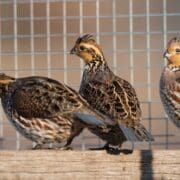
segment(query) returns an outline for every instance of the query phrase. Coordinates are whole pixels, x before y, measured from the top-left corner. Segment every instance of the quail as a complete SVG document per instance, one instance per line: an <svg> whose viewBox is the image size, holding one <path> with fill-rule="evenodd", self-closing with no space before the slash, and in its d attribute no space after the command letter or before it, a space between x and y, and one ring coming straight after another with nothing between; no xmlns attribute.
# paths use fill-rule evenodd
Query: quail
<svg viewBox="0 0 180 180"><path fill-rule="evenodd" d="M71 49L70 54L74 54L78 56L84 60L85 66L81 83L79 91L83 98L85 98L92 107L102 113L108 116L113 121L114 125L107 126L102 128L98 128L94 127L89 129L90 131L98 136L107 143L101 149L108 149L110 145L118 145L119 149L124 141L152 141L154 140L152 136L140 122L141 118L141 111L140 104L135 91L131 84L125 80L115 75L111 70L108 65L101 48L96 42L91 34L85 34L77 39L73 48Z"/></svg>
<svg viewBox="0 0 180 180"><path fill-rule="evenodd" d="M100 113L93 110L85 100L73 89L64 84L50 78L37 76L33 76L20 78L16 78L16 79L5 74L1 73L0 76L0 95L3 109L7 117L11 123L21 135L34 142L36 142L34 149L38 149L42 148L42 145L56 142L59 143L66 142L64 149L68 149L74 137L79 135L82 132L83 128L93 125L94 126L104 126L105 120L107 124L111 124L111 121L106 117Z"/></svg>
<svg viewBox="0 0 180 180"><path fill-rule="evenodd" d="M160 97L166 113L167 113L168 116L177 127L180 128L180 38L178 37L174 37L168 42L167 47L167 48L164 53L164 57L167 61L167 63L162 72L160 80L160 87L159 85L160 93Z"/></svg>

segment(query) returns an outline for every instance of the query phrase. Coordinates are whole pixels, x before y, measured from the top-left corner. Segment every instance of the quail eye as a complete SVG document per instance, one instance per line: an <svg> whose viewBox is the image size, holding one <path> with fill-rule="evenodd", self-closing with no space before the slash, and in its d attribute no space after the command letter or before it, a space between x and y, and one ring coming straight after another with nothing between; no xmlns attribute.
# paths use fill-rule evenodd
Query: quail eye
<svg viewBox="0 0 180 180"><path fill-rule="evenodd" d="M81 46L79 47L81 51L85 50L85 47L83 46Z"/></svg>
<svg viewBox="0 0 180 180"><path fill-rule="evenodd" d="M180 49L176 49L176 52L179 53L180 53Z"/></svg>

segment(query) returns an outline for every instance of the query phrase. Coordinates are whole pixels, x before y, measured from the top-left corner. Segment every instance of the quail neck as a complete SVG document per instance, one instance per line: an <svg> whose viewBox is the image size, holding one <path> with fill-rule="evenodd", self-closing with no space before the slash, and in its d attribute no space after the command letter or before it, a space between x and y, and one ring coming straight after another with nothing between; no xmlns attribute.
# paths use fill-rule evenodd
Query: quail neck
<svg viewBox="0 0 180 180"><path fill-rule="evenodd" d="M84 71L84 75L83 73L84 78L88 78L88 80L92 80L91 79L95 81L95 80L99 82L107 82L107 81L109 82L112 78L113 73L110 69L105 59L103 54L101 55L97 54L93 54L92 56L92 60L86 63L85 66Z"/></svg>

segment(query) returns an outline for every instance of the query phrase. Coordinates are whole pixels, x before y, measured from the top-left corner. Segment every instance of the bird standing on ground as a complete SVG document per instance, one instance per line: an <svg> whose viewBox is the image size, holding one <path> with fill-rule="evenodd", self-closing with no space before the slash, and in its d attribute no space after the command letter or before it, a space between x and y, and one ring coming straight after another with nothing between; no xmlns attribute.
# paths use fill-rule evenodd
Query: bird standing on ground
<svg viewBox="0 0 180 180"><path fill-rule="evenodd" d="M161 75L160 82L160 95L162 103L166 112L168 116L179 129L180 127L180 38L174 37L176 38L172 38L167 45L167 48L164 54L164 57L167 61L167 65L165 66Z"/></svg>
<svg viewBox="0 0 180 180"><path fill-rule="evenodd" d="M152 141L153 139L149 132L145 128L140 122L141 116L141 111L139 102L135 91L131 84L125 80L115 75L110 69L106 61L102 51L99 45L97 44L92 35L88 34L82 36L77 39L74 46L71 50L70 54L75 54L84 60L85 64L85 68L82 79L79 92L89 103L92 107L104 114L110 117L116 124L112 126L108 126L104 129L100 128L90 128L91 132L99 136L99 137L107 142L103 148L109 149L109 144L114 145L119 145L119 148L123 142L127 140L134 141Z"/></svg>
<svg viewBox="0 0 180 180"><path fill-rule="evenodd" d="M34 149L41 148L42 145L46 143L63 142L67 142L63 149L66 149L70 145L74 137L80 134L85 126L87 125L86 122L96 121L102 125L101 121L107 118L103 116L103 115L93 110L88 104L76 91L69 87L55 80L45 77L41 77L35 76L15 79L15 78L8 76L4 74L0 74L0 95L4 111L7 117L10 121L21 134L25 137L37 143Z"/></svg>

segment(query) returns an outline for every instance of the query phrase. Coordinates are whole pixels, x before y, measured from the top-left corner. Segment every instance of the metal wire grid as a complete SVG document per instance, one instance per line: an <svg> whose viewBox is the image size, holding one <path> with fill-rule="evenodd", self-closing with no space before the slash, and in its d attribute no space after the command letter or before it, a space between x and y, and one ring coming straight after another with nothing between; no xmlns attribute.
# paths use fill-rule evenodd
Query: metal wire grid
<svg viewBox="0 0 180 180"><path fill-rule="evenodd" d="M112 49L105 48L105 54L113 60L109 63L112 67L115 73L121 75L126 69L125 76L124 77L132 83L138 91L141 88L146 88L147 92L144 99L140 97L143 109L146 111L143 117L143 121L155 137L156 141L152 146L152 148L179 148L179 132L168 120L163 110L159 110L161 114L153 114L154 108L161 108L159 97L153 97L154 87L157 91L157 84L153 83L152 73L154 69L161 71L162 67L162 63L157 64L157 66L152 65L152 53L157 53L162 54L163 49L166 45L168 38L175 35L179 35L179 26L173 25L173 28L168 28L167 18L171 17L175 19L174 21L178 23L178 19L180 15L180 10L168 11L171 3L170 0L154 1L156 0L131 0L127 1L123 0L54 0L28 0L30 1L16 0L11 1L9 0L4 1L0 0L0 5L1 10L0 23L1 27L0 34L0 64L1 70L14 75L16 77L21 76L21 72L30 73L29 75L34 75L38 73L44 72L47 76L59 79L59 74L52 76L54 71L61 71L63 75L63 81L78 89L79 83L72 84L69 75L72 71L76 71L80 74L75 78L81 78L83 70L83 65L82 60L77 67L69 67L69 58L68 51L73 44L76 38L81 34L88 32L86 26L91 23L94 28L91 33L95 35L98 42L109 44L108 40L103 40L108 37L112 38ZM0 125L0 136L5 138L4 144L9 141L9 145L5 145L1 148L14 148L18 149L26 146L25 140L17 133L15 138L12 133L6 133L7 126L9 131L13 130L8 126L8 122L1 112ZM144 69L147 77L146 82L140 83L137 82L136 66L137 62L136 53L140 53L145 54L145 59L146 65ZM96 144L98 139L86 132L84 135L80 136L77 146L81 146L84 150L88 144ZM151 43L153 35L162 36L162 41L163 47L156 48L152 47ZM160 30L151 30L151 18L161 18L160 22L163 26ZM19 22L29 22L28 33L18 33ZM145 48L136 48L135 36L141 36L145 38ZM20 50L18 46L19 41L28 39L30 46L29 50L25 51ZM135 26L137 18L144 18L145 27L143 31L136 30ZM128 31L119 31L118 24L118 19L124 19L128 24ZM56 38L61 38L62 48L57 50L53 50L52 43L52 37L56 42ZM59 31L51 32L52 21L63 21ZM122 63L119 55L123 56L123 53L128 54L129 58L128 66L126 65L119 67ZM58 56L63 62L61 67L55 67L52 65L53 61L53 56ZM36 63L38 56L43 56L46 63L45 68L38 67ZM125 37L125 42L128 42L128 48L119 48L119 41L118 36ZM20 57L29 57L30 65L23 66L23 68L18 68L21 64ZM13 60L13 66L4 68L3 66L8 56ZM35 32L36 21L42 25L45 30L39 33ZM127 13L120 13L118 6L122 3L127 9ZM36 50L37 38L46 40L40 44L43 48ZM78 33L75 27L70 26L73 30L69 31L69 23L78 23L79 28ZM13 45L12 51L8 50L9 47L3 44L7 41L11 41ZM153 6L161 7L161 12L150 12ZM28 10L30 15L23 15L23 9L24 5ZM165 121L165 127L156 127L160 121ZM174 7L180 5L178 0L174 1ZM59 11L58 15L52 15L53 10ZM38 7L40 11L44 12L36 16ZM16 147L11 144L12 140L16 142ZM101 21L105 21L105 26L103 29ZM6 31L9 26L11 30L7 34ZM108 28L110 20L112 28ZM55 5L60 5L60 9L56 8ZM88 10L88 5L90 5L91 10ZM71 45L69 45L69 38L71 41ZM8 11L3 11L4 7ZM141 73L137 76L143 76ZM99 140L99 144L103 143ZM150 149L152 144L149 144ZM43 43L46 44L45 48Z"/></svg>

